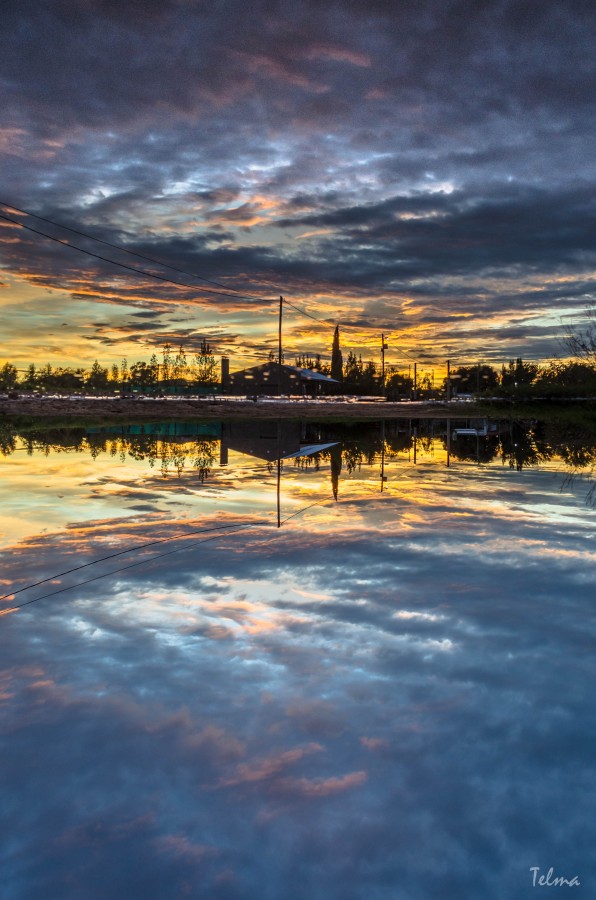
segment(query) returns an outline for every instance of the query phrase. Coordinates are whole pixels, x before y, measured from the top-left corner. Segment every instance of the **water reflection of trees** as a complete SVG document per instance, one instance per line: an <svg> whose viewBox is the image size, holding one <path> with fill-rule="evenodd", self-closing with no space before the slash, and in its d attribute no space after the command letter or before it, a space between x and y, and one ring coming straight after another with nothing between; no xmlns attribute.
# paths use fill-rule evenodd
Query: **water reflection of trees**
<svg viewBox="0 0 596 900"><path fill-rule="evenodd" d="M405 457L416 459L416 452L432 455L439 446L451 459L485 464L497 460L519 471L556 459L563 462L572 477L593 477L596 472L596 433L587 427L553 422L501 422L495 432L453 436L454 421L395 420L386 422L317 424L316 440L322 443L333 442L333 446L309 455L297 457L291 461L298 470L318 472L323 466L330 468L333 487L336 494L341 473L351 474L382 459L386 463ZM61 427L26 431L9 422L0 423L0 455L9 456L20 449L29 454L69 453L88 454L95 460L102 456L146 462L164 477L192 474L203 482L208 478L219 453L219 440L202 436L173 439L162 433L133 434L91 433L83 428ZM270 460L265 463L273 472L278 464Z"/></svg>
<svg viewBox="0 0 596 900"><path fill-rule="evenodd" d="M88 433L83 429L53 429L22 434L16 429L5 425L0 431L0 455L9 456L21 446L29 456L39 452L46 456L51 453L70 453L87 455L95 460L102 456L119 459L123 462L128 458L137 461L146 461L150 467L158 469L163 478L175 473L179 478L185 471L192 471L202 482L206 480L217 458L219 443L216 439L187 439L182 442L171 440L158 434L130 435L116 435L104 433Z"/></svg>

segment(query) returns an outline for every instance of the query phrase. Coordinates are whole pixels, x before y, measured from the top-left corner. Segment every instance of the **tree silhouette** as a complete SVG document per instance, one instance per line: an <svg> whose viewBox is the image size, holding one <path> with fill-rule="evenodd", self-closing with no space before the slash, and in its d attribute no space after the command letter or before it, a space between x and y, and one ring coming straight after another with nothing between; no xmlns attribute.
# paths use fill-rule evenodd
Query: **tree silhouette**
<svg viewBox="0 0 596 900"><path fill-rule="evenodd" d="M340 348L339 333L339 325L336 325L333 340L331 362L331 377L339 381L343 381L343 356Z"/></svg>
<svg viewBox="0 0 596 900"><path fill-rule="evenodd" d="M563 343L570 356L586 361L592 366L596 366L596 303L593 303L585 308L585 320L583 324L567 327L566 336Z"/></svg>

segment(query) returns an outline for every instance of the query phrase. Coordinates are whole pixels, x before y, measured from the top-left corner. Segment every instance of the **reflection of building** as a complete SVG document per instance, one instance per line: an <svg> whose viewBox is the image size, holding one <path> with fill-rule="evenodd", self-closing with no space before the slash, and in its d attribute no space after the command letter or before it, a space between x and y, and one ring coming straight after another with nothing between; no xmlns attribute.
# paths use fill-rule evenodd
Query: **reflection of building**
<svg viewBox="0 0 596 900"><path fill-rule="evenodd" d="M257 420L255 421L233 421L223 422L221 428L221 462L226 465L229 450L269 461L273 461L311 455L334 446L336 442L320 442L317 432L310 429L306 424L291 420L278 421L274 420Z"/></svg>
<svg viewBox="0 0 596 900"><path fill-rule="evenodd" d="M221 433L221 423L217 421L204 423L170 420L165 422L155 423L135 423L110 426L91 427L87 429L87 434L100 434L126 436L149 436L158 439L172 439L180 441L195 439L217 439Z"/></svg>
<svg viewBox="0 0 596 900"><path fill-rule="evenodd" d="M454 438L461 436L469 436L469 435L486 437L489 436L496 436L499 432L498 424L490 421L486 419L468 419L466 425L454 428L452 434Z"/></svg>
<svg viewBox="0 0 596 900"><path fill-rule="evenodd" d="M338 381L316 371L272 362L268 362L261 365L245 369L232 373L222 370L223 389L233 394L250 394L285 395L298 394L307 395L330 394L336 393L341 385Z"/></svg>

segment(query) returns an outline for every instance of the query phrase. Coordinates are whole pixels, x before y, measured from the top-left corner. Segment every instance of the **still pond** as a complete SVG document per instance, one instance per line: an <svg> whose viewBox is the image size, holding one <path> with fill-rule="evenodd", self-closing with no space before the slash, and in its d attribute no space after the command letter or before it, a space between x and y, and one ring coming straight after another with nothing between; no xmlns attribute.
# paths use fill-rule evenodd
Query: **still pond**
<svg viewBox="0 0 596 900"><path fill-rule="evenodd" d="M546 894L596 897L595 749L596 527L593 483L596 449L582 434L536 423L391 422L354 425L257 421L24 430L5 424L0 437L0 542L2 549L0 640L2 895L7 900L165 900L178 897L241 900L511 900L539 895L543 877L568 879Z"/></svg>

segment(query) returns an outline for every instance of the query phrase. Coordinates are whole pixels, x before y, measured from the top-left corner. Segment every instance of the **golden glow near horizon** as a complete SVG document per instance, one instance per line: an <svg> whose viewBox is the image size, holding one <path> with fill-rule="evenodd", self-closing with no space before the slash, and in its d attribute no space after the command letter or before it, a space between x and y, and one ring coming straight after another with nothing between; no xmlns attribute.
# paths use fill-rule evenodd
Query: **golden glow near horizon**
<svg viewBox="0 0 596 900"><path fill-rule="evenodd" d="M227 464L220 464L220 440L186 441L156 440L151 454L146 452L135 458L130 455L131 442L108 437L105 449L98 452L85 444L78 450L55 447L32 449L20 438L13 453L0 454L0 544L6 546L37 534L47 534L88 521L133 517L138 503L144 510L137 518L152 521L156 502L174 520L179 518L177 493L182 483L185 488L186 515L199 517L213 507L214 498L221 515L251 516L274 522L276 514L276 465L230 449ZM428 494L426 502L442 504L441 495L453 475L475 463L451 458L449 469L447 448L441 436L413 441L408 448L394 452L387 445L383 459L379 451L371 461L361 461L350 471L345 453L339 483L339 501L353 503L385 496L411 503ZM281 486L283 513L285 517L315 503L311 527L323 527L333 513L332 470L329 458L283 461ZM482 465L498 471L503 467L500 457ZM543 466L560 470L561 460L555 456ZM356 526L359 514L355 505L352 525ZM466 497L461 498L462 514L465 514ZM388 480L381 482L382 471Z"/></svg>
<svg viewBox="0 0 596 900"><path fill-rule="evenodd" d="M31 363L88 368L96 358L106 368L122 362L148 361L154 352L159 357L166 342L176 349L180 344L190 353L204 336L210 343L216 356L229 355L234 370L266 361L270 351L277 353L277 306L273 296L264 306L240 306L232 299L220 300L202 296L180 298L172 287L172 300L147 296L139 286L126 285L125 301L115 278L98 288L93 279L83 279L69 290L43 286L44 278L37 274L19 276L5 273L0 288L0 312L4 325L4 347L0 349L0 363L11 362L23 369ZM367 362L371 360L380 365L381 333L389 346L385 360L387 370L406 371L416 360L419 374L443 380L448 357L457 364L483 361L498 366L512 357L503 334L510 325L532 329L555 329L561 325L555 312L530 313L512 322L509 313L485 315L481 328L488 342L479 349L479 321L471 312L451 310L446 325L440 325L440 310L403 295L397 309L343 293L332 298L321 290L288 298L283 317L283 343L286 362L293 363L297 355L320 356L329 363L335 323L340 325L340 339L344 360L350 350ZM325 322L313 322L291 307L291 302ZM355 314L355 302L363 311ZM358 326L358 318L367 322Z"/></svg>

